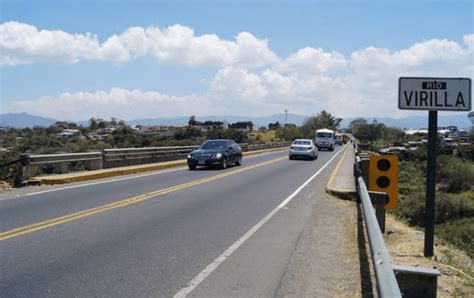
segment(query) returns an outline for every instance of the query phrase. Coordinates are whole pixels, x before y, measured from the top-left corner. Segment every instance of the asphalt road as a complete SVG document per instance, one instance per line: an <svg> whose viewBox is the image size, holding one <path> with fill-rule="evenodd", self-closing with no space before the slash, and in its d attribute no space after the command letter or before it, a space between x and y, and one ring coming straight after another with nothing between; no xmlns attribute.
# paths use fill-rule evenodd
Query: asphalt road
<svg viewBox="0 0 474 298"><path fill-rule="evenodd" d="M243 166L220 170L206 170L190 171L186 169L159 172L134 178L100 183L52 188L43 193L41 187L17 196L13 193L0 201L0 297L94 297L101 296L128 297L173 296L188 285L204 269L270 213L338 153L342 147L333 152L321 151L316 161L289 161L286 152L269 154L245 158ZM304 223L295 212L283 228L292 240L299 236L294 235ZM335 165L337 157L316 178L326 181ZM272 251L263 251L257 244L258 251L249 254L262 258L272 255ZM267 282L273 285L277 283L268 279L281 277L283 272L266 276ZM219 294L219 288L212 284L213 294ZM197 288L192 294L199 296L201 289ZM284 253L291 253L291 244ZM318 187L323 188L326 183L319 183ZM284 270L284 265L277 270Z"/></svg>

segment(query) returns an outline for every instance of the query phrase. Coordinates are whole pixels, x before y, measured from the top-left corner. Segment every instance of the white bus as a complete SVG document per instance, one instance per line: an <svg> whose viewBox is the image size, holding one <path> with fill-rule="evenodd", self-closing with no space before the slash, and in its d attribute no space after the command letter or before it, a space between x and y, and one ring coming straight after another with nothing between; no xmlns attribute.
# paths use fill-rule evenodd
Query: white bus
<svg viewBox="0 0 474 298"><path fill-rule="evenodd" d="M320 129L316 131L315 136L315 143L320 150L322 149L326 149L330 151L333 151L335 147L335 142L334 138L336 133L332 130L326 129Z"/></svg>

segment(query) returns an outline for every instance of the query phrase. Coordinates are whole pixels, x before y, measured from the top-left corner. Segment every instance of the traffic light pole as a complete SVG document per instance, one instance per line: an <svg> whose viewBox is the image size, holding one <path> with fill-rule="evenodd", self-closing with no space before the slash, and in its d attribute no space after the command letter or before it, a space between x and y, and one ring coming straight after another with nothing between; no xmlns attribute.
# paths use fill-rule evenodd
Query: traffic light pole
<svg viewBox="0 0 474 298"><path fill-rule="evenodd" d="M434 232L435 198L436 176L436 162L437 136L438 132L437 129L438 111L429 111L428 143L427 162L426 204L425 217L425 229L424 252L424 257L429 257L433 256Z"/></svg>

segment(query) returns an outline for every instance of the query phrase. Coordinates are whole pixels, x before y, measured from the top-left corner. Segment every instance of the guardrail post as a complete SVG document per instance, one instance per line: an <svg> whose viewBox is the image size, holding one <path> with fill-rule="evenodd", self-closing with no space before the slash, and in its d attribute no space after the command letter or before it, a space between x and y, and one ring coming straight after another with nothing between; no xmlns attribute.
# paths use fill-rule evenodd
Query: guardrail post
<svg viewBox="0 0 474 298"><path fill-rule="evenodd" d="M369 169L370 159L366 157L361 156L360 166L361 174L362 177L366 185L368 185L368 181Z"/></svg>
<svg viewBox="0 0 474 298"><path fill-rule="evenodd" d="M103 169L103 159L99 159L97 160L93 160L85 161L85 168L88 170L98 170Z"/></svg>
<svg viewBox="0 0 474 298"><path fill-rule="evenodd" d="M404 266L399 265L395 265L393 268L395 275L401 291L404 297L420 297L433 298L437 296L437 279L441 274L438 270L425 268Z"/></svg>
<svg viewBox="0 0 474 298"><path fill-rule="evenodd" d="M378 224L382 233L385 233L385 207L384 207L388 200L387 194L383 192L381 192L369 191L369 194L372 204L375 208L375 212Z"/></svg>
<svg viewBox="0 0 474 298"><path fill-rule="evenodd" d="M106 152L105 149L103 149L101 150L102 164L102 168L105 169L107 168L106 156Z"/></svg>
<svg viewBox="0 0 474 298"><path fill-rule="evenodd" d="M22 154L20 155L21 157L21 180L24 181L28 180L30 176L31 177L34 176L35 166L30 164L30 160L28 155L26 154Z"/></svg>
<svg viewBox="0 0 474 298"><path fill-rule="evenodd" d="M56 169L57 172L61 174L64 174L69 172L68 162L61 162L63 163L59 163L57 168Z"/></svg>

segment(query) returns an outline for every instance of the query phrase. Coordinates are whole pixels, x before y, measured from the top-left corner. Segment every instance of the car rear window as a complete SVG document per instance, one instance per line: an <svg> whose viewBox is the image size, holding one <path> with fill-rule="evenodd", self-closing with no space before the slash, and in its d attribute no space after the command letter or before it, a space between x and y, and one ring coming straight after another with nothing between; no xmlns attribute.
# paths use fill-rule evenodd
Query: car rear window
<svg viewBox="0 0 474 298"><path fill-rule="evenodd" d="M310 141L294 141L294 143L292 144L297 145L310 145Z"/></svg>

